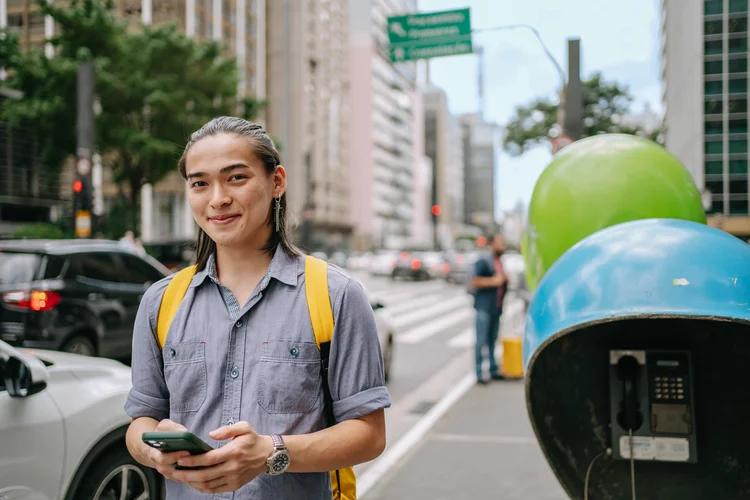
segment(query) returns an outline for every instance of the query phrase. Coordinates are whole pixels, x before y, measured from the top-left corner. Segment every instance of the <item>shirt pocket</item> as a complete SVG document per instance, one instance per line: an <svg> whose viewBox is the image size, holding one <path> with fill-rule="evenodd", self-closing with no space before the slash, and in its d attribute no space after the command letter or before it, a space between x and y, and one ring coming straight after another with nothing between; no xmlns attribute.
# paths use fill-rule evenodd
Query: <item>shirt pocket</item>
<svg viewBox="0 0 750 500"><path fill-rule="evenodd" d="M263 342L260 363L258 402L268 413L277 414L308 413L315 408L321 393L320 354L318 347L315 343L279 340Z"/></svg>
<svg viewBox="0 0 750 500"><path fill-rule="evenodd" d="M201 408L206 399L207 393L207 372L205 352L205 344L201 342L182 342L171 344L166 344L163 349L164 375L170 396L170 410L177 413L190 412L196 412Z"/></svg>

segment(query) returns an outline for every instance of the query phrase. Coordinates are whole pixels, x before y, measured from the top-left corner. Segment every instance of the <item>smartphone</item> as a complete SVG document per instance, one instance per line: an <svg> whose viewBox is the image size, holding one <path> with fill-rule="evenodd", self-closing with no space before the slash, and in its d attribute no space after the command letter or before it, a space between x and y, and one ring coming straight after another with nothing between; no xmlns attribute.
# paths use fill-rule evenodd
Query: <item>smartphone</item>
<svg viewBox="0 0 750 500"><path fill-rule="evenodd" d="M187 451L192 455L198 455L212 450L212 447L190 432L182 431L156 431L152 432L144 432L142 435L143 442L152 447L166 453L181 451ZM185 467L176 466L177 469L197 469L199 468Z"/></svg>

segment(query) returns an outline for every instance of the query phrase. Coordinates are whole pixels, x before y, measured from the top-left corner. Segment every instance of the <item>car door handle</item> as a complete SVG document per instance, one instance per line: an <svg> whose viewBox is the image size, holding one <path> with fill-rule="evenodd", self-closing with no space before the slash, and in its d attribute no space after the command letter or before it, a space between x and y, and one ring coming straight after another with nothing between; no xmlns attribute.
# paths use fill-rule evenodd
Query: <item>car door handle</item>
<svg viewBox="0 0 750 500"><path fill-rule="evenodd" d="M95 301L99 300L104 299L104 294L100 293L89 293L88 295L88 299L91 301Z"/></svg>

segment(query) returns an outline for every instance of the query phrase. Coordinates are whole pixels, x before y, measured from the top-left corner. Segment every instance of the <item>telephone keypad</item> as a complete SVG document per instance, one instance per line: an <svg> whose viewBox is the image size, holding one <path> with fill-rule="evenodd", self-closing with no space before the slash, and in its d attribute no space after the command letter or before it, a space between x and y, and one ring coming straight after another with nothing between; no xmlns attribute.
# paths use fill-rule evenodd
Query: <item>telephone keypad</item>
<svg viewBox="0 0 750 500"><path fill-rule="evenodd" d="M679 402L684 402L685 396L684 388L685 384L685 377L679 376L656 376L653 383L654 389L654 399L664 402L670 401Z"/></svg>

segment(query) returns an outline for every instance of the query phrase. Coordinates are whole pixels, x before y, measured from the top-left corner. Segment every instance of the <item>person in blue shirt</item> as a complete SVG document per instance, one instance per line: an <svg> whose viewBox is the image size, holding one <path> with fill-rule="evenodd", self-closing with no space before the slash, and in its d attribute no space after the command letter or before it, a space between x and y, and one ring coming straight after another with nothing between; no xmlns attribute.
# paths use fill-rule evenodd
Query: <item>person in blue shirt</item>
<svg viewBox="0 0 750 500"><path fill-rule="evenodd" d="M489 359L489 374L491 380L501 380L505 378L499 373L499 368L495 358L495 345L498 339L503 300L507 291L508 279L502 268L501 257L507 248L502 233L496 233L487 238L492 253L479 258L474 264L471 285L474 290L474 307L476 311L476 342L475 351L476 371L478 383L483 385L490 382L483 376L484 347L486 347Z"/></svg>

